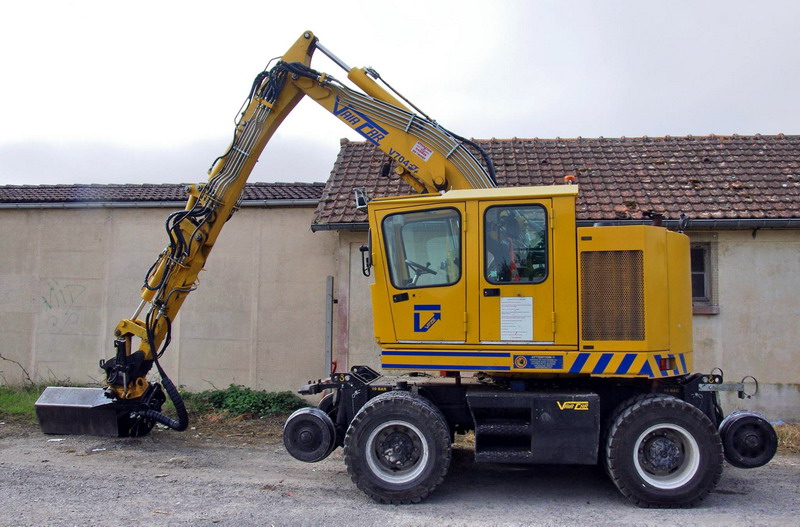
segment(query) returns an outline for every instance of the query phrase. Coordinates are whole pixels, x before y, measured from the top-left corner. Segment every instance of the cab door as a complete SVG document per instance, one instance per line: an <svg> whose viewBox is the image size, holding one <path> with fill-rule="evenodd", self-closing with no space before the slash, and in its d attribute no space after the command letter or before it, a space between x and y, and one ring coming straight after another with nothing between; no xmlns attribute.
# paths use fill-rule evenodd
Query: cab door
<svg viewBox="0 0 800 527"><path fill-rule="evenodd" d="M552 240L551 221L552 199L507 202L482 201L479 206L482 239L479 306L480 314L480 339L482 343L512 344L552 344L554 340L554 291L552 274Z"/></svg>
<svg viewBox="0 0 800 527"><path fill-rule="evenodd" d="M463 230L465 207L463 203L449 203L438 208L411 207L379 214L380 227L386 262L386 279L396 340L401 343L433 343L456 344L465 342L466 331L465 306L464 234Z"/></svg>

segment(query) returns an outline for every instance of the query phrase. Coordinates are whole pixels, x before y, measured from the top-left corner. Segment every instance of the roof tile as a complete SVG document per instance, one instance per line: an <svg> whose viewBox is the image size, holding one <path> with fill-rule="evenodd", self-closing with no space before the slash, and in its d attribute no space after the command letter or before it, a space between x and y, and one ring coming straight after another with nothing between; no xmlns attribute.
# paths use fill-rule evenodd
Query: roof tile
<svg viewBox="0 0 800 527"><path fill-rule="evenodd" d="M516 186L561 184L565 175L575 173L580 190L577 205L578 218L586 220L613 220L623 216L640 220L645 212L659 212L673 219L683 212L698 218L740 219L759 218L800 218L800 136L735 136L547 139L494 139L477 141L488 150L495 162L499 186ZM353 187L365 188L371 197L408 194L410 190L397 178L383 178L379 175L387 157L369 143L343 141L340 152L315 215L315 224L366 222L366 215L355 210L353 202Z"/></svg>
<svg viewBox="0 0 800 527"><path fill-rule="evenodd" d="M187 198L185 184L121 184L101 185L97 184L77 185L44 185L0 186L0 203L39 204L66 203L110 203L133 202L184 202ZM256 182L247 184L244 193L243 201L278 200L317 200L323 195L324 183L264 183Z"/></svg>

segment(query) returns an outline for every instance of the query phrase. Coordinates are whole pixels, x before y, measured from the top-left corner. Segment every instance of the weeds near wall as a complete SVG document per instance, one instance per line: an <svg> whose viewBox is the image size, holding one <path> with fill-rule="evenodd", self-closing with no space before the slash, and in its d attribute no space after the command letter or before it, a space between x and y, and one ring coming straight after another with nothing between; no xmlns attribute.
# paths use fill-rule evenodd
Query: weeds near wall
<svg viewBox="0 0 800 527"><path fill-rule="evenodd" d="M195 393L183 393L182 396L193 414L198 415L219 412L225 412L231 415L259 418L269 416L286 415L298 409L309 405L302 399L291 391L273 392L259 391L239 385L232 385L222 391L218 389Z"/></svg>
<svg viewBox="0 0 800 527"><path fill-rule="evenodd" d="M794 453L800 453L800 424L779 424L775 428L778 437L779 451Z"/></svg>
<svg viewBox="0 0 800 527"><path fill-rule="evenodd" d="M36 421L34 404L41 394L45 387L45 384L36 384L32 382L23 386L0 386L0 421L17 422L21 424L34 424Z"/></svg>
<svg viewBox="0 0 800 527"><path fill-rule="evenodd" d="M30 385L34 385L35 383L31 376L24 366L19 362L15 360L6 357L0 354L0 360L12 363L16 365L22 371L26 381L26 384ZM5 377L3 374L4 384L8 384L5 381ZM0 371L0 375L4 372Z"/></svg>

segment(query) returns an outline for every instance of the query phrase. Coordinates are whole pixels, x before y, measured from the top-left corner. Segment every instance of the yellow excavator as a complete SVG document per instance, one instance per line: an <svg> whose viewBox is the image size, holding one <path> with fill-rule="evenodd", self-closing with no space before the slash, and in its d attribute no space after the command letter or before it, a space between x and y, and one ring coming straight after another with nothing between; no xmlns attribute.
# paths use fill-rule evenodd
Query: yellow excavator
<svg viewBox="0 0 800 527"><path fill-rule="evenodd" d="M156 423L184 431L189 420L180 395L158 361L170 343L171 325L201 272L222 228L237 209L246 182L260 154L285 117L304 96L310 97L388 156L385 169L408 183L415 195L371 199L359 190L353 197L369 217L369 243L361 249L363 273L374 278L371 288L375 337L382 351L384 375L360 365L302 387L302 395L323 395L317 407L298 410L284 424L284 443L290 455L304 462L319 462L341 445L349 474L358 487L378 502L400 504L418 502L430 494L447 474L454 435L474 431L477 462L548 464L604 464L615 486L636 505L651 507L693 506L706 496L720 479L724 459L736 467L751 468L767 464L777 449L776 433L764 416L743 410L725 417L719 403L720 390L745 391L744 383L724 383L720 373L692 373L692 312L688 237L657 225L575 227L576 184L498 189L491 159L480 145L444 129L380 79L375 70L351 68L324 47L311 32L304 32L282 58L256 76L242 110L231 145L212 165L207 183L189 187L186 208L168 215L166 227L170 242L146 274L141 301L133 316L116 325L113 357L100 363L107 379L107 389L46 388L36 407L44 433L100 433L124 436L146 435ZM310 67L313 51L321 51L346 71L356 90ZM177 410L176 420L160 412L168 395ZM162 382L146 380L154 365Z"/></svg>

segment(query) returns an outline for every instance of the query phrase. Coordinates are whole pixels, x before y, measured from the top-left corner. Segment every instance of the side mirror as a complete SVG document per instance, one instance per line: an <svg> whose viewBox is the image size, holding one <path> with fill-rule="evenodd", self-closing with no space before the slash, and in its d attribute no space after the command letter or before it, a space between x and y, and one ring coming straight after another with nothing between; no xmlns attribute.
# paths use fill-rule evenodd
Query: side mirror
<svg viewBox="0 0 800 527"><path fill-rule="evenodd" d="M355 206L358 211L362 212L366 212L369 200L369 198L366 193L366 189L362 188L354 188L355 202Z"/></svg>
<svg viewBox="0 0 800 527"><path fill-rule="evenodd" d="M370 268L372 267L371 247L372 243L371 234L371 230L368 230L368 236L367 245L362 245L359 249L361 253L362 263L362 273L365 277L369 277L371 274Z"/></svg>
<svg viewBox="0 0 800 527"><path fill-rule="evenodd" d="M371 272L370 268L372 265L370 253L370 248L366 245L360 246L362 265L362 274L367 277L371 276Z"/></svg>

